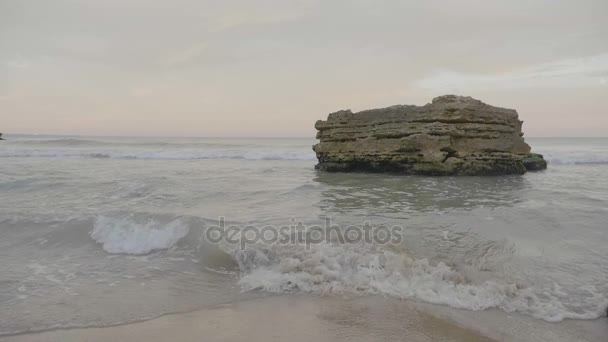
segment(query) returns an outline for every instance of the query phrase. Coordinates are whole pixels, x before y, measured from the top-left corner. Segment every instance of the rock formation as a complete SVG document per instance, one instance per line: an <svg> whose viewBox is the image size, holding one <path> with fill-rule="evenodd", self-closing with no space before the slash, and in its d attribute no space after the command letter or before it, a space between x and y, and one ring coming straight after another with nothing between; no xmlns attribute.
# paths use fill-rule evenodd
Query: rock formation
<svg viewBox="0 0 608 342"><path fill-rule="evenodd" d="M399 105L386 108L367 110L356 113L346 110L329 114L327 121L318 120L315 125L320 142L313 147L319 162L316 168L324 171L339 172L359 171L433 175L489 175L522 174L527 171L546 169L546 163L541 155L530 153L530 146L523 140L522 125L515 110L493 107L473 98L450 95L434 98L432 102L423 106Z"/></svg>

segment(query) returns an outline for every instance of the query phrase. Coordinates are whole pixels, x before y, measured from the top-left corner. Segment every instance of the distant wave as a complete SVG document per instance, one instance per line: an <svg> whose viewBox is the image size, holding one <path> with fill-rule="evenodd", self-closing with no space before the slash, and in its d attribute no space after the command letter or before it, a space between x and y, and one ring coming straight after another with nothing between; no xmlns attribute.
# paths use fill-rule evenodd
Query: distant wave
<svg viewBox="0 0 608 342"><path fill-rule="evenodd" d="M61 146L80 146L93 145L101 143L103 142L92 140L81 139L71 138L63 138L59 139L45 139L23 140L15 140L10 142L14 144L31 145L38 145Z"/></svg>
<svg viewBox="0 0 608 342"><path fill-rule="evenodd" d="M255 160L316 160L314 152L299 145L274 145L270 146L260 145L251 146L241 142L234 142L226 143L214 141L167 142L159 141L102 141L66 138L50 140L20 140L10 141L10 144L0 144L0 157L32 157L55 158L103 158L126 159L155 159L180 160L203 159L232 159ZM538 151L543 155L550 165L608 165L608 150L600 149L598 150L566 150Z"/></svg>
<svg viewBox="0 0 608 342"><path fill-rule="evenodd" d="M184 160L207 159L232 159L255 160L315 160L315 154L311 151L280 151L258 150L196 150L192 149L184 150L109 150L85 149L4 149L0 149L0 157L30 157L53 158L103 158L126 159L149 159ZM550 165L608 165L608 153L578 152L559 152L543 154Z"/></svg>
<svg viewBox="0 0 608 342"><path fill-rule="evenodd" d="M215 150L185 150L163 151L147 151L143 150L135 151L104 151L82 150L48 150L22 149L14 150L0 150L0 157L32 157L55 158L105 158L128 159L157 159L180 160L205 159L234 159L257 160L315 160L315 156L313 152L291 151L237 151Z"/></svg>
<svg viewBox="0 0 608 342"><path fill-rule="evenodd" d="M11 145L22 146L36 146L41 147L54 146L58 146L70 148L77 147L112 146L114 147L121 146L157 148L167 148L171 147L176 148L199 147L214 147L218 148L225 147L227 148L241 146L247 146L236 141L229 142L197 141L198 140L181 142L175 141L136 140L96 140L88 139L66 138L58 139L39 139L21 140L17 139L8 141Z"/></svg>
<svg viewBox="0 0 608 342"><path fill-rule="evenodd" d="M545 159L549 164L558 165L608 165L608 152L602 152L576 151L560 152L556 152L546 153L543 154Z"/></svg>

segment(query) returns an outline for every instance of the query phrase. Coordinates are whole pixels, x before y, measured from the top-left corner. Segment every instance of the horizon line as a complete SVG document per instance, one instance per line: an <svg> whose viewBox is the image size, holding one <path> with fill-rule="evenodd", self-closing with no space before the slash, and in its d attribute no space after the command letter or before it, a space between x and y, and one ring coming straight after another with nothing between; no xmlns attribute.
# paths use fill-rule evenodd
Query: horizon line
<svg viewBox="0 0 608 342"><path fill-rule="evenodd" d="M75 134L56 134L34 133L2 133L3 137L14 136L37 136L60 137L87 137L110 138L193 138L224 139L310 139L319 140L313 136L189 136L157 135L97 135ZM597 138L608 138L608 136L525 136L522 138L566 138L579 139L590 138L588 139Z"/></svg>

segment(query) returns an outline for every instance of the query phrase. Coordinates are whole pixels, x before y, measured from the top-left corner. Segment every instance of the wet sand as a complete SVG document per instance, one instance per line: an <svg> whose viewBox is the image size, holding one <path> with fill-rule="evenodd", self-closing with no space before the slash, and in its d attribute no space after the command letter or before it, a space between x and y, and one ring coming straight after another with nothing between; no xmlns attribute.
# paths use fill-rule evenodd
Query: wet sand
<svg viewBox="0 0 608 342"><path fill-rule="evenodd" d="M346 299L333 297L316 297L301 295L293 296L275 296L228 304L188 313L169 315L146 321L104 328L83 328L59 330L3 337L0 341L12 342L91 341L175 341L250 341L254 342L279 341L304 341L308 342L341 341L465 341L473 342L495 341L473 330L465 328L449 320L438 318L418 310L414 303L386 298L370 297Z"/></svg>

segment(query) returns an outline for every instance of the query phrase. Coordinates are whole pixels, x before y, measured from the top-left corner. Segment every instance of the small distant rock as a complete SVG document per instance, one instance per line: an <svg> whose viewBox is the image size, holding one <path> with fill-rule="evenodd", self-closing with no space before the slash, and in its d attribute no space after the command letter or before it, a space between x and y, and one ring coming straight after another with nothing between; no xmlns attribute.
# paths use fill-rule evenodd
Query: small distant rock
<svg viewBox="0 0 608 342"><path fill-rule="evenodd" d="M324 171L335 172L390 172L406 174L437 175L489 175L522 174L529 171L546 169L547 164L542 155L530 153L530 146L523 140L522 125L515 110L491 106L473 98L453 95L445 95L433 99L432 103L422 106L400 105L379 109L366 110L357 113L347 110L331 113L326 121L319 120L315 125L320 142L313 147L319 162L316 168Z"/></svg>

